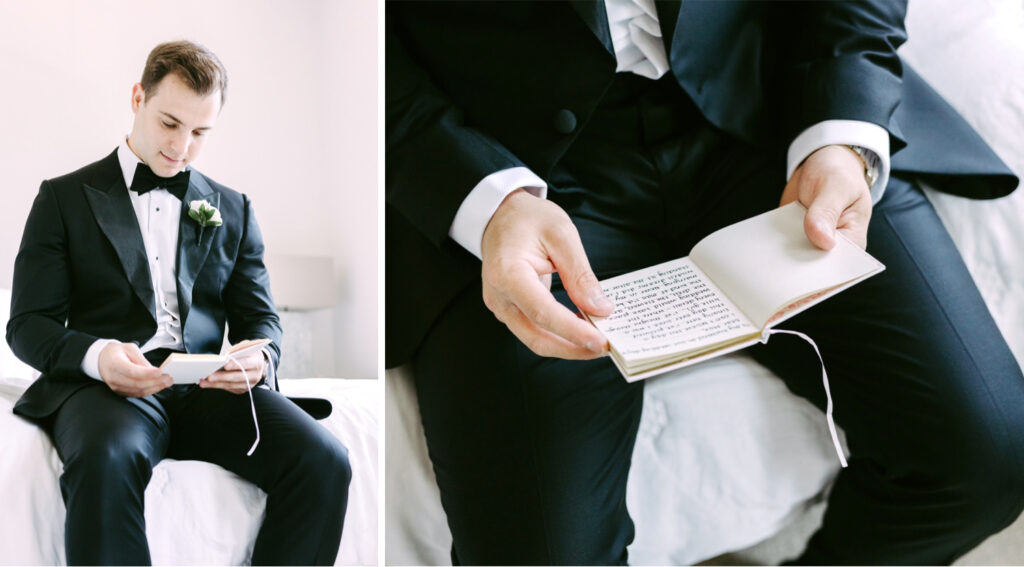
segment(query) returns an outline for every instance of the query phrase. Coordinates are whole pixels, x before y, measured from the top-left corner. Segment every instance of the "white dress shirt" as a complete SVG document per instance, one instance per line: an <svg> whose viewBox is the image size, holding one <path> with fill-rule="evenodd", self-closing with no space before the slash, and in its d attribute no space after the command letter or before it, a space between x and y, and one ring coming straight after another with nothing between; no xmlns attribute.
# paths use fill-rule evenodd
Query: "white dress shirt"
<svg viewBox="0 0 1024 567"><path fill-rule="evenodd" d="M652 79L659 79L669 70L669 63L655 5L653 0L604 0L617 64L616 72L629 72ZM828 145L851 145L868 149L870 164L877 166L878 177L870 188L873 204L881 199L889 177L890 157L888 132L880 126L867 122L848 120L827 120L808 127L791 142L787 155L787 181L799 165L813 152ZM546 198L547 183L526 167L515 167L490 174L478 183L464 200L456 213L448 235L464 248L480 258L483 233L490 219L507 195L519 188L524 188L540 198Z"/></svg>
<svg viewBox="0 0 1024 567"><path fill-rule="evenodd" d="M142 195L130 190L128 192L137 218L145 249L154 292L157 327L156 332L140 349L143 353L160 348L184 350L177 292L176 268L175 264L182 202L163 188L156 188ZM100 380L98 361L100 351L113 339L99 339L93 343L87 351L81 364L82 371L90 377ZM142 161L134 154L125 141L120 144L117 154L126 185L130 187L138 164Z"/></svg>

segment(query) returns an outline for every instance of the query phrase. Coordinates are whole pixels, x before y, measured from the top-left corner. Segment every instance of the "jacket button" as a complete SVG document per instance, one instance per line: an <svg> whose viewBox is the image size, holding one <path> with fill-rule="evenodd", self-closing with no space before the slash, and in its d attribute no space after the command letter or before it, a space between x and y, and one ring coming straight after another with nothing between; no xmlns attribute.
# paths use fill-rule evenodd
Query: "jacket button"
<svg viewBox="0 0 1024 567"><path fill-rule="evenodd" d="M577 119L574 113L567 109L561 109L555 114L553 122L554 124L555 130L561 134L570 134L576 129L577 123Z"/></svg>

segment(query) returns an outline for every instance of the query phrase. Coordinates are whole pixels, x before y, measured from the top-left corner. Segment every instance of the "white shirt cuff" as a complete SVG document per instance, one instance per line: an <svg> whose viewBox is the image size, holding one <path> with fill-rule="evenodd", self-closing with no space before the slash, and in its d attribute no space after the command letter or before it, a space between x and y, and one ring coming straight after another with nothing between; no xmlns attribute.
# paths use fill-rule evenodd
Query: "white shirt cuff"
<svg viewBox="0 0 1024 567"><path fill-rule="evenodd" d="M786 181L791 178L795 170L810 154L827 145L850 145L863 147L877 155L878 176L874 184L870 189L873 203L877 203L881 199L888 181L890 170L889 134L885 129L873 123L851 120L826 120L810 126L794 139L788 148Z"/></svg>
<svg viewBox="0 0 1024 567"><path fill-rule="evenodd" d="M102 381L98 367L98 359L100 354L104 347L111 343L118 342L112 339L98 339L90 346L82 360L81 369L86 375L94 379Z"/></svg>
<svg viewBox="0 0 1024 567"><path fill-rule="evenodd" d="M505 198L516 189L523 188L539 198L546 198L547 184L526 167L514 167L490 174L478 183L463 201L455 215L448 234L455 241L478 258L482 258L481 243L484 231L491 218Z"/></svg>

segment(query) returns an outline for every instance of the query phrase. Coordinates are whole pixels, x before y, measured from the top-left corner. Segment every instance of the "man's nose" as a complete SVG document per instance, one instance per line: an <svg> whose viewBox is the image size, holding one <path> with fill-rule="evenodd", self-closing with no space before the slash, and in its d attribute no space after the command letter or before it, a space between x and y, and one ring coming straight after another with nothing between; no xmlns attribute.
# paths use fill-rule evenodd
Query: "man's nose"
<svg viewBox="0 0 1024 567"><path fill-rule="evenodd" d="M171 144L171 149L177 154L173 156L176 159L183 159L187 154L191 141L191 136L189 132L178 132L172 137Z"/></svg>

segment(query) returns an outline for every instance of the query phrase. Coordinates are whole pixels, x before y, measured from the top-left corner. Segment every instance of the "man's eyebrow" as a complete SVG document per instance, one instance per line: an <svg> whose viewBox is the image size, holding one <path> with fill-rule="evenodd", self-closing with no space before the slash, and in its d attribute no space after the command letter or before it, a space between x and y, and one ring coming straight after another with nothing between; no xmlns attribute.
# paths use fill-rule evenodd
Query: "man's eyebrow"
<svg viewBox="0 0 1024 567"><path fill-rule="evenodd" d="M177 124L183 124L183 122L179 119L173 115L165 111L159 111L160 114ZM204 131L212 129L210 126L203 126L205 127L200 127L193 129L195 130Z"/></svg>

